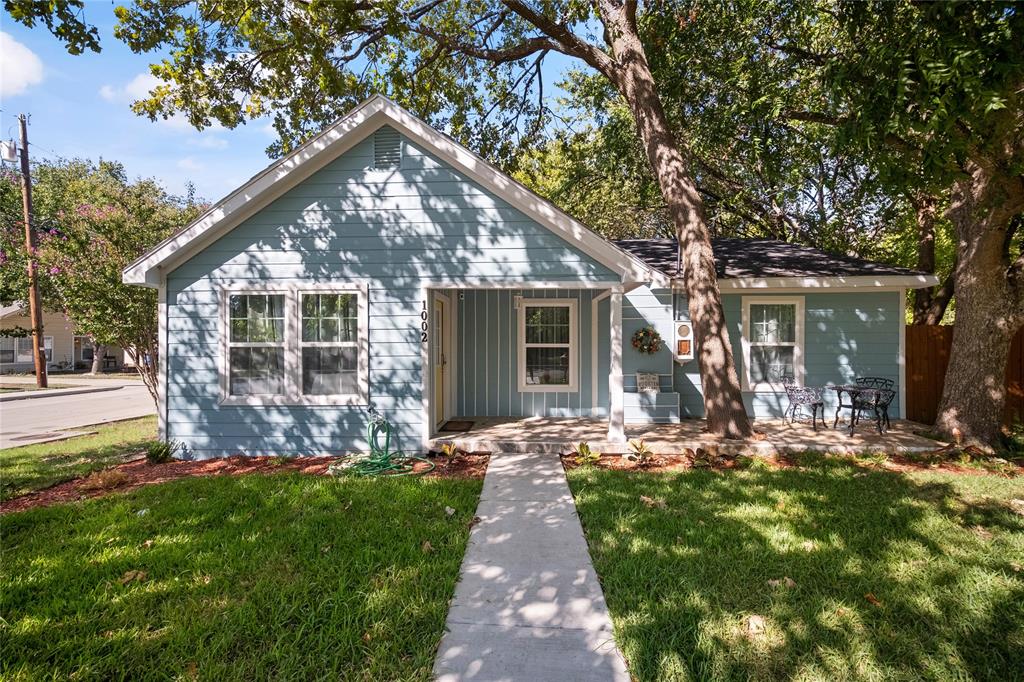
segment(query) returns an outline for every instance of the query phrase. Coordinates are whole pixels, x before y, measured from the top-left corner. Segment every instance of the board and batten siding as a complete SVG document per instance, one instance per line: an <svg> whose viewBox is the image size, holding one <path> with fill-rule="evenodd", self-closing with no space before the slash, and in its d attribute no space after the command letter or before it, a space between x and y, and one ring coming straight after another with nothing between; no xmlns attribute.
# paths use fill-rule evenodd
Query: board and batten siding
<svg viewBox="0 0 1024 682"><path fill-rule="evenodd" d="M365 451L366 406L222 406L218 372L222 370L219 292L292 283L366 282L369 301L369 401L395 425L399 448L419 450L422 434L424 373L420 332L423 287L467 287L480 282L566 282L567 288L580 283L618 283L618 275L403 137L401 170L372 170L373 144L371 135L167 275L167 437L184 442L191 457L202 458L240 453L289 455Z"/></svg>
<svg viewBox="0 0 1024 682"><path fill-rule="evenodd" d="M519 289L513 290L467 290L457 297L457 357L459 366L455 389L457 414L465 416L520 417L537 416L560 417L595 416L606 417L608 408L607 386L594 405L592 359L595 347L592 331L592 302L602 291L593 289ZM577 389L573 391L540 391L518 392L519 356L518 310L514 308L515 295L525 299L574 300L578 302L577 333L579 337L575 350L578 378ZM598 376L604 375L606 385L611 356L606 352L598 355ZM606 305L602 325L599 311L598 338L604 337L606 350L609 331Z"/></svg>
<svg viewBox="0 0 1024 682"><path fill-rule="evenodd" d="M804 300L805 340L804 349L805 385L818 386L852 383L856 377L873 376L889 378L895 382L895 390L899 393L899 331L905 320L901 319L900 293L896 291L867 291L824 293L743 294L747 296L801 296ZM701 385L696 360L675 368L675 384L682 397L682 413L684 417L703 417ZM734 356L740 376L744 373L742 347L742 294L723 294L723 305ZM781 417L789 403L784 392L743 392L747 412L755 417ZM824 391L826 416L830 421L835 413L835 392ZM901 407L895 399L890 408L890 417L898 418ZM685 300L681 300L679 310L687 317Z"/></svg>

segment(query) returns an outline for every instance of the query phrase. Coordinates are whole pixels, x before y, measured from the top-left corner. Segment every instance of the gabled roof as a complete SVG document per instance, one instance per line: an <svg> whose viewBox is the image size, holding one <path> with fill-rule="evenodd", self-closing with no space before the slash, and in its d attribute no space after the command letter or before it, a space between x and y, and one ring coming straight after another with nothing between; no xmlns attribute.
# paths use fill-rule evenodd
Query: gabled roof
<svg viewBox="0 0 1024 682"><path fill-rule="evenodd" d="M880 286L916 288L936 285L938 281L934 275L910 269L839 254L830 253L811 247L774 240L758 239L718 238L711 241L718 275L722 288L762 288L786 286L803 287ZM642 259L653 268L672 278L680 276L677 270L677 242L673 239L626 239L614 243Z"/></svg>
<svg viewBox="0 0 1024 682"><path fill-rule="evenodd" d="M638 258L602 238L550 202L540 197L451 138L441 133L385 97L375 94L330 126L322 133L270 166L213 206L195 221L159 244L123 270L123 280L127 283L158 287L162 272L168 271L259 211L381 127L387 124L588 255L621 275L624 282L651 282L667 287L667 279Z"/></svg>

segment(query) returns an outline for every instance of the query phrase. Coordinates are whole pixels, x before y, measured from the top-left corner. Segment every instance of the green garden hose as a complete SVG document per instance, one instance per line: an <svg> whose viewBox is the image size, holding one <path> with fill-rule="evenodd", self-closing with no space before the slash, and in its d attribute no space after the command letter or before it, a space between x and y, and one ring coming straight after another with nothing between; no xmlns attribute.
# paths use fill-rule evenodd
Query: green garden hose
<svg viewBox="0 0 1024 682"><path fill-rule="evenodd" d="M434 463L425 458L405 455L400 451L391 451L391 439L393 427L384 417L371 408L371 418L367 425L367 440L370 452L368 457L347 458L328 467L328 472L333 475L350 474L361 476L399 476L426 473L434 469ZM414 470L416 461L427 463L428 467L418 472ZM380 442L382 433L384 442L382 446Z"/></svg>

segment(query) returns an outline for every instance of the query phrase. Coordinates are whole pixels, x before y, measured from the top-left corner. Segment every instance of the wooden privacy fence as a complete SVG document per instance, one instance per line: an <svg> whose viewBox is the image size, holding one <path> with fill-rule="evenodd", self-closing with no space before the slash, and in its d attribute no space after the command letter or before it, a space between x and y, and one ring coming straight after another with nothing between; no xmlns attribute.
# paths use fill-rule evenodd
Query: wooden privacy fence
<svg viewBox="0 0 1024 682"><path fill-rule="evenodd" d="M946 374L953 334L953 326L907 325L906 330L906 374L907 418L918 422L932 424L935 420ZM1024 421L1024 328L1015 337L1011 345L1005 378L1007 390L1006 405L1003 416L1005 425L1010 425L1016 420Z"/></svg>

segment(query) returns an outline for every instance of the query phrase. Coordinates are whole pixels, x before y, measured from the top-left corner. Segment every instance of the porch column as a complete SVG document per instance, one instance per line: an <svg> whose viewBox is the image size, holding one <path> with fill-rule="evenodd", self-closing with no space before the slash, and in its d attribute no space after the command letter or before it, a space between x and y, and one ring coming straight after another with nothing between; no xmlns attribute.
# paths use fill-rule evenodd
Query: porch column
<svg viewBox="0 0 1024 682"><path fill-rule="evenodd" d="M619 285L612 288L610 296L610 355L609 394L609 417L608 440L614 442L621 442L625 441L624 428L624 423L622 359L622 313L623 287Z"/></svg>

